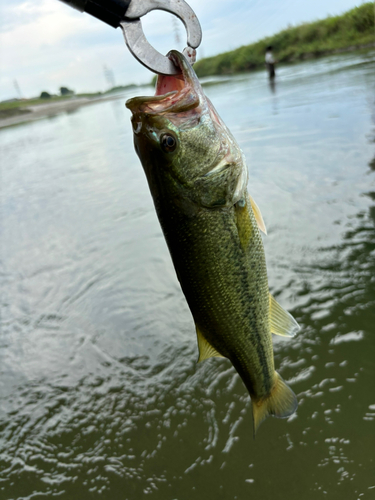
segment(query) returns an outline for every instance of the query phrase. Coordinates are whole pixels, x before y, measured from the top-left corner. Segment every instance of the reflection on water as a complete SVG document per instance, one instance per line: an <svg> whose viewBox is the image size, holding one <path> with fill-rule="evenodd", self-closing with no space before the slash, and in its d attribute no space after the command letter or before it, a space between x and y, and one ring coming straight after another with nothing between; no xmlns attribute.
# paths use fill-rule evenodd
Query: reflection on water
<svg viewBox="0 0 375 500"><path fill-rule="evenodd" d="M271 290L303 326L295 340L275 338L275 364L299 397L299 412L287 421L268 418L253 441L250 402L246 389L228 361L215 358L196 366L197 349L192 319L181 293L155 214L144 176L132 146L132 132L123 100L82 108L75 112L1 131L2 179L1 273L0 396L0 499L26 499L58 496L63 499L106 498L137 499L147 495L154 499L231 498L317 499L371 498L374 493L373 464L375 405L374 395L375 255L375 210L373 121L375 71L370 56L354 55L321 60L278 69L277 94L271 93L263 73L243 75L207 88L207 92L239 141L250 163L250 190L262 210L269 232L265 245Z"/></svg>
<svg viewBox="0 0 375 500"><path fill-rule="evenodd" d="M271 78L267 81L269 81L269 86L272 93L275 93L276 91L276 82L275 78Z"/></svg>

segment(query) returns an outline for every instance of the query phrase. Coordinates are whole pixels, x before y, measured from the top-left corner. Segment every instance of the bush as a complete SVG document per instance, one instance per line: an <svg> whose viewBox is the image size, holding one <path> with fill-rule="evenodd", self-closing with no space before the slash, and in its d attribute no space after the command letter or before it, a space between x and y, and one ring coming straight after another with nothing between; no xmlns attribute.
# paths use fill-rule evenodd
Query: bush
<svg viewBox="0 0 375 500"><path fill-rule="evenodd" d="M74 93L74 91L66 87L60 87L60 92L61 96L73 95Z"/></svg>
<svg viewBox="0 0 375 500"><path fill-rule="evenodd" d="M51 98L51 96L48 92L44 91L42 91L40 95L40 98L45 99Z"/></svg>

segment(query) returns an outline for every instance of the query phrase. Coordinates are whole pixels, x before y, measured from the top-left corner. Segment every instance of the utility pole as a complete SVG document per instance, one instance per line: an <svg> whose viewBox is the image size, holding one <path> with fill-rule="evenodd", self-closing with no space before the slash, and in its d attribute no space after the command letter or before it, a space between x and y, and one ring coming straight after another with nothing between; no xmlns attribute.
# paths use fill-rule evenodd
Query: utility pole
<svg viewBox="0 0 375 500"><path fill-rule="evenodd" d="M115 87L115 79L113 71L105 65L104 64L103 69L104 75L108 85L111 88Z"/></svg>
<svg viewBox="0 0 375 500"><path fill-rule="evenodd" d="M176 17L174 16L172 16L172 24L174 31L174 36L176 44L177 44L178 47L181 41L180 34L180 26L178 21Z"/></svg>
<svg viewBox="0 0 375 500"><path fill-rule="evenodd" d="M22 95L18 82L16 79L14 79L13 84L18 95L19 99L22 99L23 98Z"/></svg>

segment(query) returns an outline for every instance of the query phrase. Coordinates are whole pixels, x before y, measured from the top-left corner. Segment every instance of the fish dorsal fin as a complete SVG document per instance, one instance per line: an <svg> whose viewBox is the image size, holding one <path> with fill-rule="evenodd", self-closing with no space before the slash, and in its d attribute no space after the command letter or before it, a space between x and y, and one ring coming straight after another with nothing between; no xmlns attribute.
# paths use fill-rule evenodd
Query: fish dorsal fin
<svg viewBox="0 0 375 500"><path fill-rule="evenodd" d="M269 294L269 302L270 306L269 313L270 329L271 333L282 336L293 337L299 331L300 327L296 321L291 314L284 310L272 296L273 295Z"/></svg>
<svg viewBox="0 0 375 500"><path fill-rule="evenodd" d="M259 208L253 198L249 195L251 205L257 222L259 229L267 235L267 231L266 228L262 215Z"/></svg>
<svg viewBox="0 0 375 500"><path fill-rule="evenodd" d="M199 356L198 363L202 361L211 357L223 357L215 348L211 346L200 331L197 325L196 324L197 340L198 340Z"/></svg>

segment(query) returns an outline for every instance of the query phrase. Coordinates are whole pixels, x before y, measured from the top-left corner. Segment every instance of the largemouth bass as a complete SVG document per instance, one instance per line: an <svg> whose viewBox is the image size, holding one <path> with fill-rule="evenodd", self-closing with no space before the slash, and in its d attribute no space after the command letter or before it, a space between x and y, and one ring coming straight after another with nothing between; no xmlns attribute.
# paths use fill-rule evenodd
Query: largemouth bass
<svg viewBox="0 0 375 500"><path fill-rule="evenodd" d="M177 275L195 322L199 349L199 361L215 356L227 357L238 372L250 394L253 414L254 434L263 420L269 415L283 418L295 413L297 406L296 396L275 370L273 357L272 334L293 336L299 328L294 318L281 307L269 293L265 256L259 227L265 231L264 223L258 207L247 192L248 173L245 158L236 141L205 95L192 67L178 51L171 51L169 56L182 72L175 77L158 76L155 96L131 98L125 105L131 110L135 149L144 168L157 213L173 262Z"/></svg>

